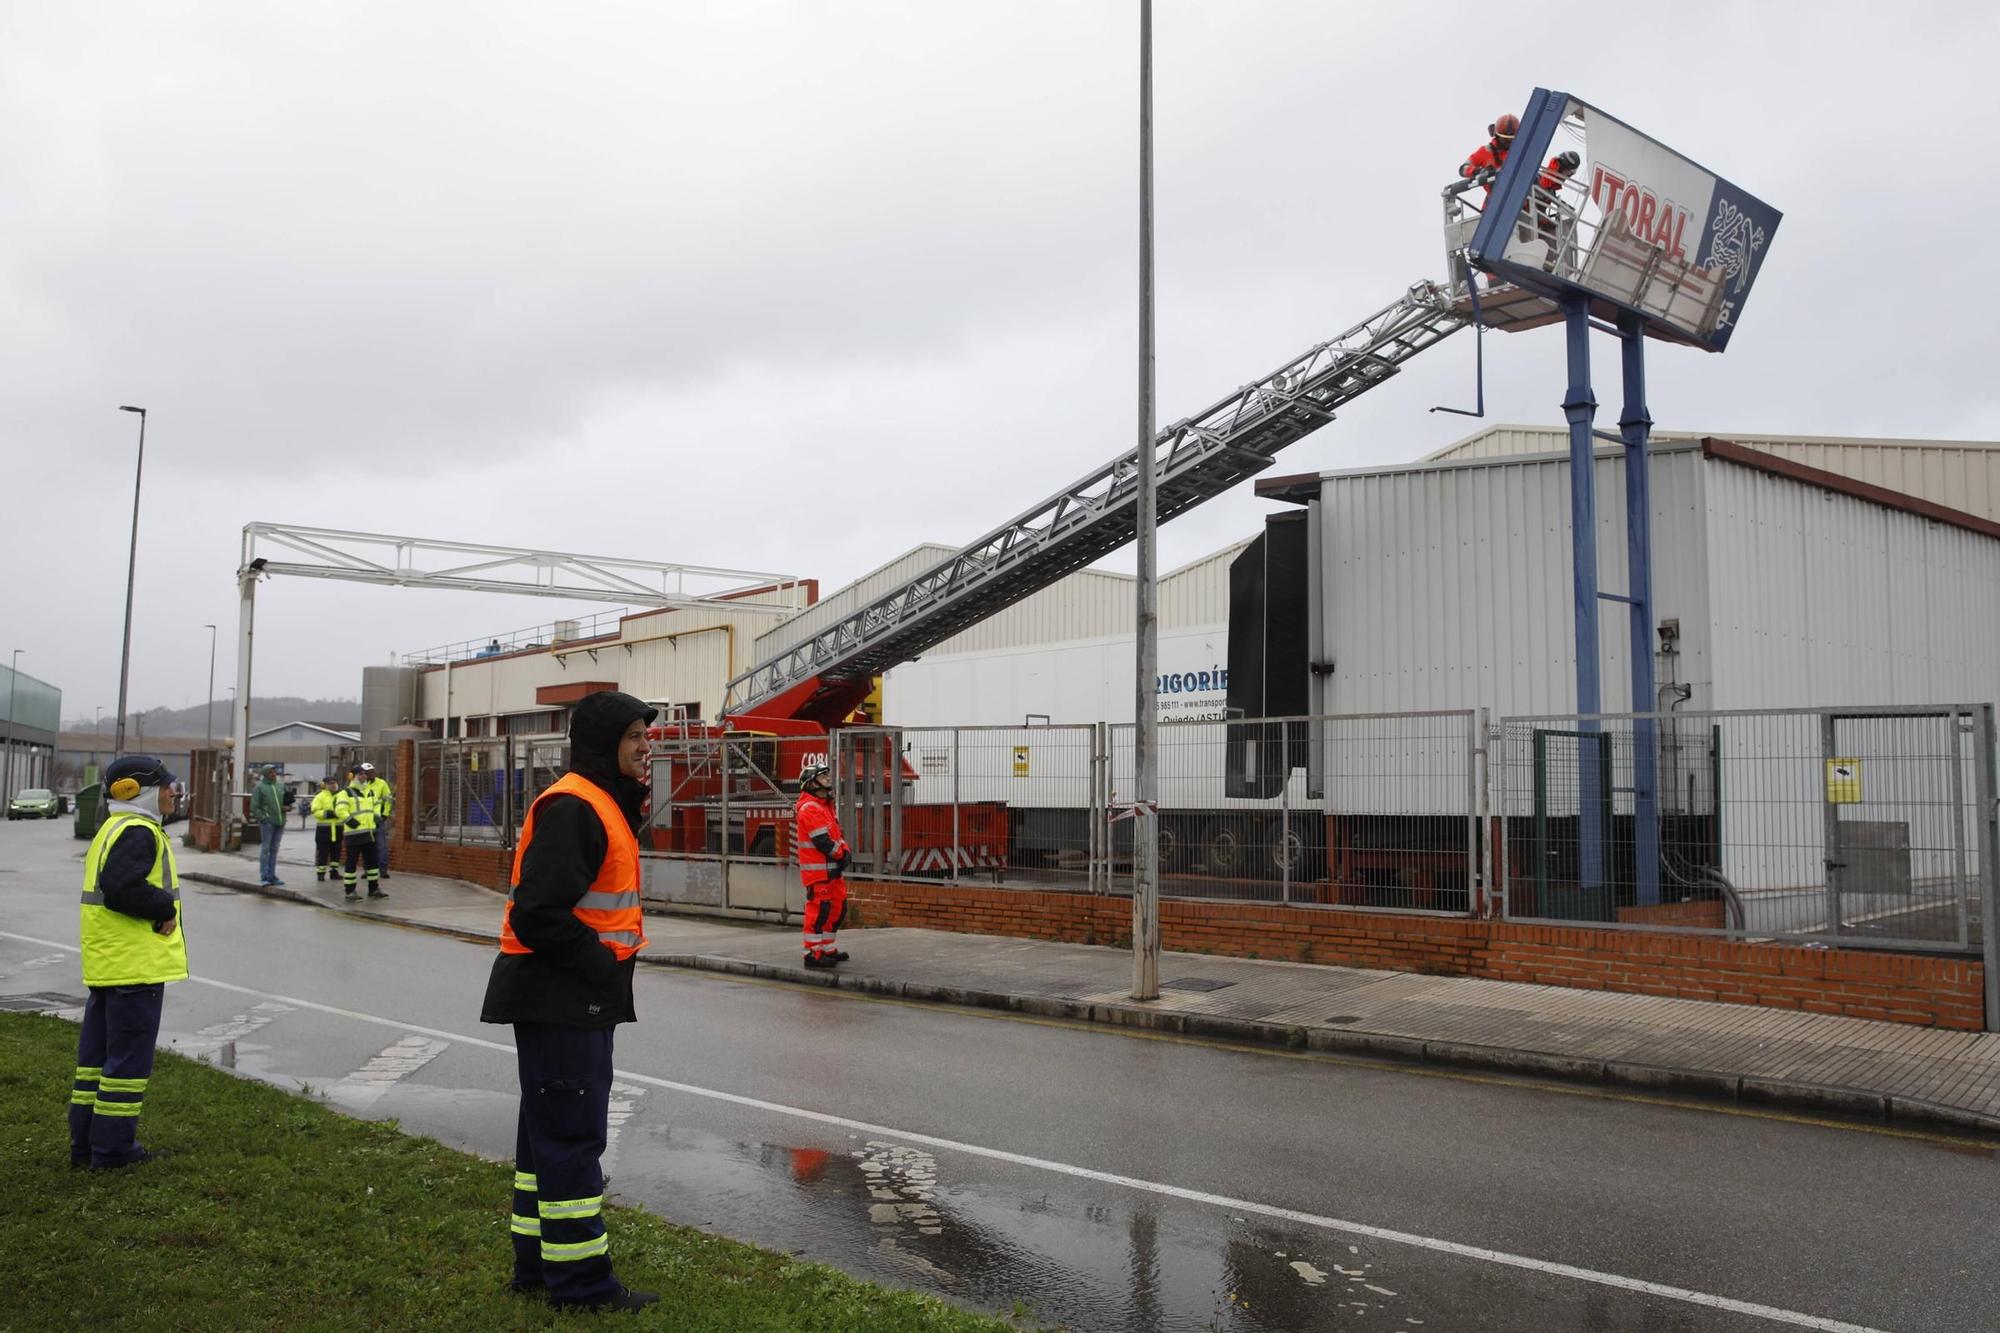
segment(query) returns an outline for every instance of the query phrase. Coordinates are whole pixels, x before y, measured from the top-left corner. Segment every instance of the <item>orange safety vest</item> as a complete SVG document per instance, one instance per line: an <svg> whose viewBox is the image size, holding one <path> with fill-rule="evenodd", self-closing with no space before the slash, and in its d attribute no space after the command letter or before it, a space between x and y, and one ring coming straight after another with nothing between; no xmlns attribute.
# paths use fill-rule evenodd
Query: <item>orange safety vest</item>
<svg viewBox="0 0 2000 1333"><path fill-rule="evenodd" d="M575 916L597 933L600 940L622 963L645 946L637 840L624 814L607 791L574 773L565 775L538 796L525 817L513 867L512 883L503 920L500 947L505 954L531 954L512 931L511 918L514 896L519 886L523 862L534 835L536 813L543 802L557 795L572 795L589 803L605 829L609 845L598 874L573 909Z"/></svg>
<svg viewBox="0 0 2000 1333"><path fill-rule="evenodd" d="M804 885L809 888L827 882L832 878L831 862L811 840L817 834L824 833L831 837L838 852L844 843L844 837L833 810L827 802L810 793L801 792L795 808L794 838Z"/></svg>

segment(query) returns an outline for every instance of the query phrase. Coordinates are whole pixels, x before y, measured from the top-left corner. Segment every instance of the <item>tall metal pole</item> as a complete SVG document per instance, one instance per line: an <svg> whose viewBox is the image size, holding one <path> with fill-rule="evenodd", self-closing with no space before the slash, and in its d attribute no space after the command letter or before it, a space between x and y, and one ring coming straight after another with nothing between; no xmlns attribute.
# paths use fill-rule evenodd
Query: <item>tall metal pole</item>
<svg viewBox="0 0 2000 1333"><path fill-rule="evenodd" d="M1597 404L1591 382L1589 343L1590 319L1587 298L1574 293L1564 299L1569 386L1563 405L1568 424L1570 449L1575 664L1578 714L1593 715L1601 712L1593 421ZM1605 884L1604 785L1607 770L1597 721L1584 721L1577 728L1590 739L1579 742L1579 879L1582 889L1593 890Z"/></svg>
<svg viewBox="0 0 2000 1333"><path fill-rule="evenodd" d="M232 796L248 799L248 748L255 589L259 571L247 565L239 571L240 606L236 696L232 708L232 728L234 740L232 762ZM247 811L234 812L247 817Z"/></svg>
<svg viewBox="0 0 2000 1333"><path fill-rule="evenodd" d="M4 760L4 775L0 775L0 799L11 800L13 794L12 773L12 763L14 743L14 719L19 657L24 650L18 649L13 650L10 665L9 692Z"/></svg>
<svg viewBox="0 0 2000 1333"><path fill-rule="evenodd" d="M1624 402L1619 423L1624 446L1628 562L1629 640L1632 713L1654 713L1658 708L1654 658L1654 625L1651 562L1651 513L1648 445L1652 421L1645 399L1644 339L1640 317L1626 314L1620 318ZM1632 732L1635 803L1635 901L1647 906L1660 902L1659 804L1657 722L1648 717L1634 719Z"/></svg>
<svg viewBox="0 0 2000 1333"><path fill-rule="evenodd" d="M1158 905L1158 769L1156 555L1157 508L1156 490L1152 124L1152 0L1140 0L1140 209L1138 466L1136 502L1137 544L1137 657L1135 751L1136 778L1134 836L1135 877L1132 910L1134 969L1131 998L1155 1001L1159 995L1160 927Z"/></svg>
<svg viewBox="0 0 2000 1333"><path fill-rule="evenodd" d="M133 603L136 569L136 550L143 466L143 455L147 410L141 407L121 406L120 411L137 413L140 418L140 426L137 464L135 468L135 490L123 632L118 702L116 718L115 754L124 754Z"/></svg>
<svg viewBox="0 0 2000 1333"><path fill-rule="evenodd" d="M207 715L205 734L205 743L208 749L213 749L213 729L212 725L213 705L213 688L218 627L214 623L203 626L211 631L211 653L205 711Z"/></svg>

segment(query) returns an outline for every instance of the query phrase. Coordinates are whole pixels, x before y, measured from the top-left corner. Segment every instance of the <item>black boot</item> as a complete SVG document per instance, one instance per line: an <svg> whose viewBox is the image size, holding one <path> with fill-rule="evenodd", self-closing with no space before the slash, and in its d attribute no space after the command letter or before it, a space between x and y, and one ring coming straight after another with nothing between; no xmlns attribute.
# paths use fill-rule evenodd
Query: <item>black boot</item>
<svg viewBox="0 0 2000 1333"><path fill-rule="evenodd" d="M585 1302L552 1302L555 1308L566 1311L575 1311L589 1313L632 1313L659 1302L660 1298L657 1294L637 1291L621 1287L616 1294L598 1300Z"/></svg>

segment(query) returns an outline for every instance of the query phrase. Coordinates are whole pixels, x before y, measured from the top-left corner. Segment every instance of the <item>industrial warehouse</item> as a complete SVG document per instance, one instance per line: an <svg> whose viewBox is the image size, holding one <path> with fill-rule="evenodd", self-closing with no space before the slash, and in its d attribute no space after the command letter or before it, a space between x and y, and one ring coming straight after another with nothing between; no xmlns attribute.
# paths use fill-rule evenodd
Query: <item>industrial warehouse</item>
<svg viewBox="0 0 2000 1333"><path fill-rule="evenodd" d="M1586 739L1576 722L1566 507L1571 478L1560 431L1498 425L1409 466L1262 479L1266 530L1160 578L1161 824L1163 890L1168 896L1690 929L1753 938L1837 932L1912 947L1977 948L1979 705L2000 695L2000 628L1979 609L2000 589L2000 446L1987 443L1661 434L1652 449L1656 700L1629 698L1628 634L1600 634L1607 714L1658 714L1660 881L1637 866L1631 721L1609 721L1601 797L1609 860L1593 889L1581 877ZM497 883L507 840L531 793L561 768L566 705L595 689L620 688L661 705L646 891L660 905L768 919L797 915L789 773L829 743L739 716L719 743L703 735L753 664L778 657L952 560L952 547L923 545L823 598L809 579L697 608L644 610L549 625L368 670L366 741L412 740L422 793L411 836L446 843ZM832 743L845 749L863 873L1013 889L1115 894L1130 890L1132 576L1084 568L869 678ZM1623 511L1608 505L1598 518L1605 586L1624 580ZM1830 805L1819 776L1831 758L1858 762L1862 798ZM1819 841L1831 810L1852 870L1829 890ZM1622 451L1600 448L1594 463L1600 494L1623 493Z"/></svg>

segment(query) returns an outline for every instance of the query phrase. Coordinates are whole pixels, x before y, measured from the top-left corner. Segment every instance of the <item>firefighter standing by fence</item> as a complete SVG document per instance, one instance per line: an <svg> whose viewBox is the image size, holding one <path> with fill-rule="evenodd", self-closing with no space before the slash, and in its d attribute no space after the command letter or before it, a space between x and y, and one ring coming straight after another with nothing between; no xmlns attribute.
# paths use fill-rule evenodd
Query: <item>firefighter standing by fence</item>
<svg viewBox="0 0 2000 1333"><path fill-rule="evenodd" d="M335 807L342 833L344 898L349 901L356 900L361 868L365 865L369 899L387 897L379 884L380 874L376 836L378 813L377 801L358 765L350 774L350 784L338 794Z"/></svg>
<svg viewBox="0 0 2000 1333"><path fill-rule="evenodd" d="M390 879L390 835L393 825L394 795L392 785L379 773L371 762L364 760L359 764L360 776L377 802L377 819L376 850L381 880Z"/></svg>
<svg viewBox="0 0 2000 1333"><path fill-rule="evenodd" d="M801 771L801 788L794 812L794 836L806 898L802 931L804 966L813 969L832 968L850 957L836 946L836 934L845 912L847 890L844 874L852 856L832 806L830 771L825 764L811 764Z"/></svg>
<svg viewBox="0 0 2000 1333"><path fill-rule="evenodd" d="M137 1144L137 1126L154 1061L165 984L189 976L184 939L179 929L181 906L176 865L162 823L176 811L172 776L156 758L128 755L112 762L104 774L111 810L86 852L80 917L82 979L88 989L68 1114L71 1166L103 1170L137 1165L155 1155Z"/></svg>
<svg viewBox="0 0 2000 1333"><path fill-rule="evenodd" d="M341 869L341 817L337 814L338 786L335 776L329 773L320 779L321 789L311 799L310 812L314 823L315 845L315 872L317 881L324 882L332 875L339 876Z"/></svg>
<svg viewBox="0 0 2000 1333"><path fill-rule="evenodd" d="M513 1025L521 1093L511 1228L514 1256L510 1288L525 1295L544 1293L558 1308L634 1312L659 1297L626 1289L613 1274L603 1214L602 1154L607 1144L615 1026L636 1019L632 987L637 954L644 946L636 825L649 789L646 726L658 713L630 694L598 690L577 703L570 719L571 760L566 773L533 801L521 829L499 941L480 1020Z"/></svg>

